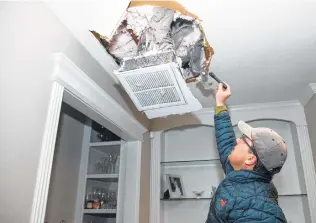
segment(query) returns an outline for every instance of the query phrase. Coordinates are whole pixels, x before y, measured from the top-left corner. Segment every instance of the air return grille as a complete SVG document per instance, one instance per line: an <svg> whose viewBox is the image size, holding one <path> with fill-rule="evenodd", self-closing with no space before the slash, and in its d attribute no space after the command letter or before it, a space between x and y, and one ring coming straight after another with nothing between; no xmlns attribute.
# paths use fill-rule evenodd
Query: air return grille
<svg viewBox="0 0 316 223"><path fill-rule="evenodd" d="M183 80L182 76L174 63L165 64L133 70L121 72L116 73L120 81L127 92L135 104L138 110L142 111L161 108L168 107L183 105L187 104L178 83L180 77L182 82Z"/></svg>

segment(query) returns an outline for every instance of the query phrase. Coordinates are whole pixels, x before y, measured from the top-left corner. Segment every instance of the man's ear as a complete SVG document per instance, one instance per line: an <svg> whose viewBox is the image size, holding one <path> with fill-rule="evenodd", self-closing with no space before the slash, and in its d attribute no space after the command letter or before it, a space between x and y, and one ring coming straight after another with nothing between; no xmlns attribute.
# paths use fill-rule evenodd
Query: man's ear
<svg viewBox="0 0 316 223"><path fill-rule="evenodd" d="M246 165L249 166L254 166L255 165L257 161L257 157L253 154L249 154L247 160L245 162Z"/></svg>

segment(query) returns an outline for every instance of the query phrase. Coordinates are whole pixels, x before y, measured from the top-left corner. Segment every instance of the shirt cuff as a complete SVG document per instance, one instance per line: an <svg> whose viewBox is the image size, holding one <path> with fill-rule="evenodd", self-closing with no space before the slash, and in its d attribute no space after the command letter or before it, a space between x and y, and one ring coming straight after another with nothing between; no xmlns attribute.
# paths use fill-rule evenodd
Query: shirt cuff
<svg viewBox="0 0 316 223"><path fill-rule="evenodd" d="M216 115L224 111L227 111L227 107L224 105L222 106L216 106L215 109L215 115Z"/></svg>

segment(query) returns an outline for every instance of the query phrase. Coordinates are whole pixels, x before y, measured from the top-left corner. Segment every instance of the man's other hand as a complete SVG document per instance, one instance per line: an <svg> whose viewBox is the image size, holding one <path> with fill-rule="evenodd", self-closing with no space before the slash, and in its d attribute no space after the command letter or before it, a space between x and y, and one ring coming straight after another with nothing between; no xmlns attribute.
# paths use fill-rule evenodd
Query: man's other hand
<svg viewBox="0 0 316 223"><path fill-rule="evenodd" d="M231 91L230 87L227 83L223 82L226 84L227 88L226 91L223 87L223 85L221 82L216 88L216 106L221 106L225 105L225 104L227 100L230 96L231 95Z"/></svg>

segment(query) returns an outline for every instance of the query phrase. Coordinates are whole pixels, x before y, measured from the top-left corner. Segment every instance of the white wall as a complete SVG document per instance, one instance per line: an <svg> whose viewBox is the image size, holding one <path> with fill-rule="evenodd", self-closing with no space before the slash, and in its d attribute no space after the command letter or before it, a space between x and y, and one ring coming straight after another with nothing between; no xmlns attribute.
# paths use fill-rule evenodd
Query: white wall
<svg viewBox="0 0 316 223"><path fill-rule="evenodd" d="M70 222L74 222L74 218L78 183L79 171L84 128L85 116L66 104L63 104L60 118L53 165L51 178L45 219L48 223L65 221Z"/></svg>
<svg viewBox="0 0 316 223"><path fill-rule="evenodd" d="M149 213L150 191L150 165L151 147L151 143L150 134L148 131L144 136L144 142L142 143L141 160L141 168L140 189L140 193L139 214L139 223L148 223L149 221Z"/></svg>
<svg viewBox="0 0 316 223"><path fill-rule="evenodd" d="M312 148L313 152L314 163L316 164L316 96L314 95L305 107L306 120L307 120L308 127L310 138Z"/></svg>
<svg viewBox="0 0 316 223"><path fill-rule="evenodd" d="M48 106L48 101L51 88L50 74L46 72L52 69L52 65L49 61L51 53L64 53L130 113L136 116L147 127L149 122L130 105L130 100L118 90L111 79L101 67L79 43L42 2L30 1L25 2L14 1L12 2L0 2L0 101L1 107L0 124L0 146L1 150L0 163L0 174L1 178L0 191L0 196L4 205L0 210L0 216L1 222L12 223L29 221L32 206L35 183L42 139ZM23 181L23 187L20 186Z"/></svg>

